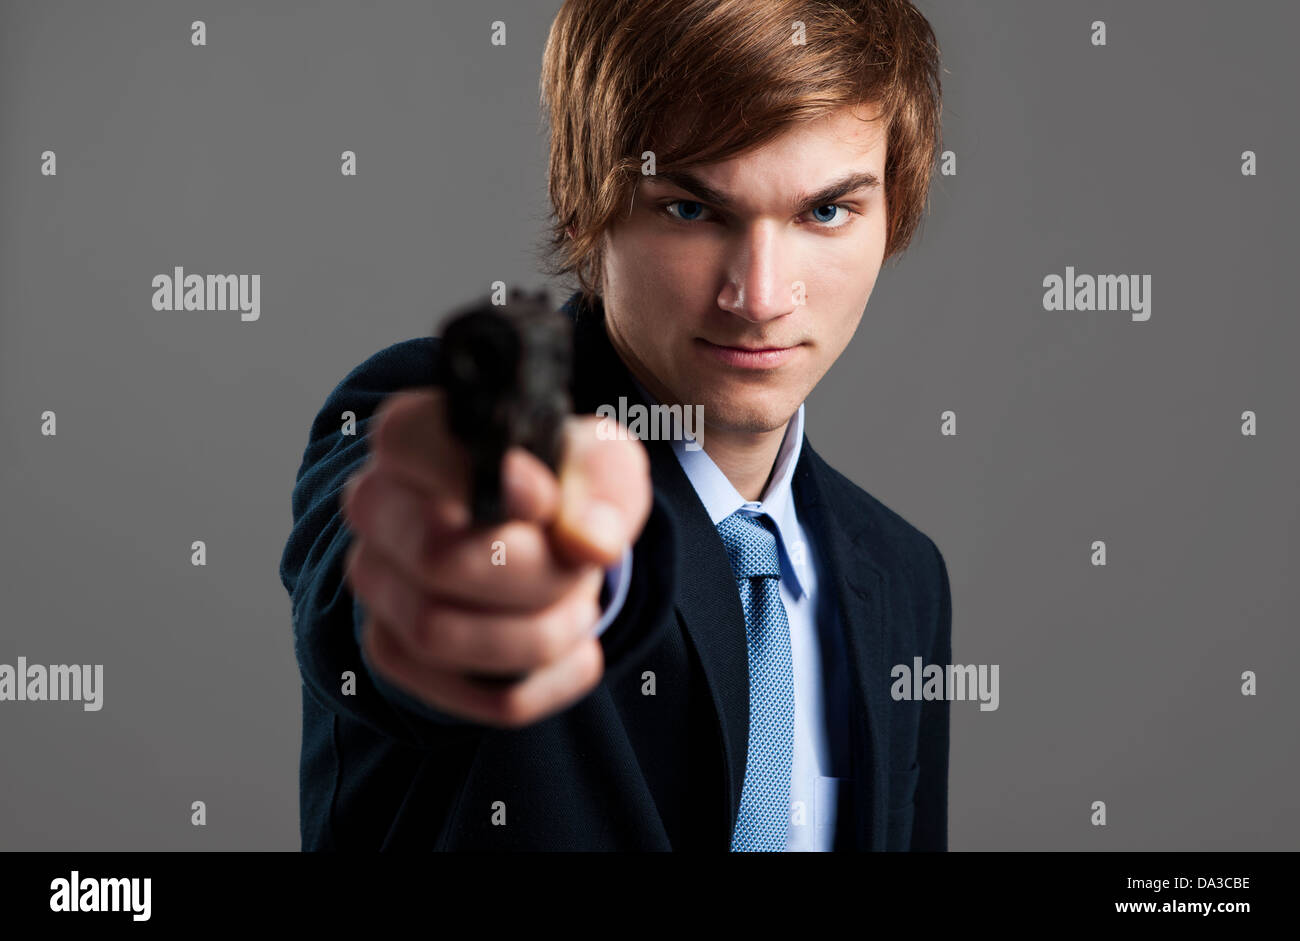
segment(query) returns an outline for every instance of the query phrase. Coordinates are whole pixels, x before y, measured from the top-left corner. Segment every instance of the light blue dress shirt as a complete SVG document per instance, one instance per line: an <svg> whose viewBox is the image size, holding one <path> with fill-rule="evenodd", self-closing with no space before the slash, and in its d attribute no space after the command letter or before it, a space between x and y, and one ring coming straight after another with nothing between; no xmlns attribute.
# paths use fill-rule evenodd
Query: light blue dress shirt
<svg viewBox="0 0 1300 941"><path fill-rule="evenodd" d="M839 640L833 604L818 595L819 568L815 548L801 527L791 484L804 438L804 408L802 404L788 426L776 459L773 474L759 501L746 501L702 448L687 451L684 441L671 441L673 452L715 526L737 510L753 516L767 515L775 525L781 565L780 587L791 635L796 710L787 851L831 851L838 813L846 809L851 790L847 774L848 746L848 691L842 644ZM630 582L631 549L608 574L611 602L593 632L598 637L620 611ZM655 400L642 390L648 403Z"/></svg>

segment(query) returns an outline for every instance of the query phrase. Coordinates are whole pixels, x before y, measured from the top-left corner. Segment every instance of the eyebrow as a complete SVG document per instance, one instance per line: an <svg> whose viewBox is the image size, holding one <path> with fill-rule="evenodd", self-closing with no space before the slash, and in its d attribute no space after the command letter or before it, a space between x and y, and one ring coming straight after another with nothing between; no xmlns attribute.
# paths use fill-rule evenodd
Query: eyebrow
<svg viewBox="0 0 1300 941"><path fill-rule="evenodd" d="M851 173L829 183L811 196L798 196L794 207L798 213L829 204L851 193L864 189L878 187L881 183L875 173L868 171ZM648 176L648 180L664 180L719 208L731 209L736 201L732 196L710 186L689 170L663 172Z"/></svg>

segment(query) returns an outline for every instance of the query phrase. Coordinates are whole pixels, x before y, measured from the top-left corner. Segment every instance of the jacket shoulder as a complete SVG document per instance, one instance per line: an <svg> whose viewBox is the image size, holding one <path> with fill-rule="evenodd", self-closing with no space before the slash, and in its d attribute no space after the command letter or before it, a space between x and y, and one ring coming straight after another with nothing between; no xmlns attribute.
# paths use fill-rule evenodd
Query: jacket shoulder
<svg viewBox="0 0 1300 941"><path fill-rule="evenodd" d="M435 337L417 337L394 343L376 352L354 367L335 387L323 405L318 419L332 420L336 418L334 405L346 406L356 411L361 408L367 416L372 413L384 397L399 389L435 385L438 341ZM356 418L360 419L364 417L359 410Z"/></svg>
<svg viewBox="0 0 1300 941"><path fill-rule="evenodd" d="M813 450L810 454L811 463L817 470L826 500L834 510L836 517L847 525L855 542L866 542L878 564L888 567L901 561L910 574L921 574L923 579L932 572L936 561L942 563L942 555L933 539L900 514L830 465Z"/></svg>
<svg viewBox="0 0 1300 941"><path fill-rule="evenodd" d="M909 612L910 618L926 632L922 643L931 663L948 663L951 657L952 609L950 581L946 562L934 540L905 518L826 463L813 453L813 461L832 520L849 536L856 557L865 557L900 592L898 613Z"/></svg>

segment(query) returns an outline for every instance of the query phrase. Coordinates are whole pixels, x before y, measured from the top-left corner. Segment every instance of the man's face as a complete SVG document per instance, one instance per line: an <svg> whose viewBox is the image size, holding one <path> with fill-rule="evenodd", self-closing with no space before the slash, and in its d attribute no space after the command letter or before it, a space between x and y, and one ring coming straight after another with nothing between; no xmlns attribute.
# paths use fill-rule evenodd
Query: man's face
<svg viewBox="0 0 1300 941"><path fill-rule="evenodd" d="M610 340L636 376L662 402L702 405L706 431L767 432L782 428L850 341L873 289L883 259L886 240L885 134L872 109L847 109L798 125L770 143L727 161L693 169L694 181L650 175L640 177L630 211L606 233L603 298ZM832 194L827 187L869 173L878 183Z"/></svg>

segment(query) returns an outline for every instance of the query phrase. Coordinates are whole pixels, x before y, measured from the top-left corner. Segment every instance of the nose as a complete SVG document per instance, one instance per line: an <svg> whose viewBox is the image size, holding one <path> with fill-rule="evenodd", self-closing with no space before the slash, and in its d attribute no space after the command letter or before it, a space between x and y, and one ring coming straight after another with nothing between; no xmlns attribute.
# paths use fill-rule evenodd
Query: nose
<svg viewBox="0 0 1300 941"><path fill-rule="evenodd" d="M789 246L783 246L779 223L761 219L750 226L737 238L728 258L725 283L718 295L718 306L756 325L787 315L795 309L795 285L788 262L790 257Z"/></svg>

